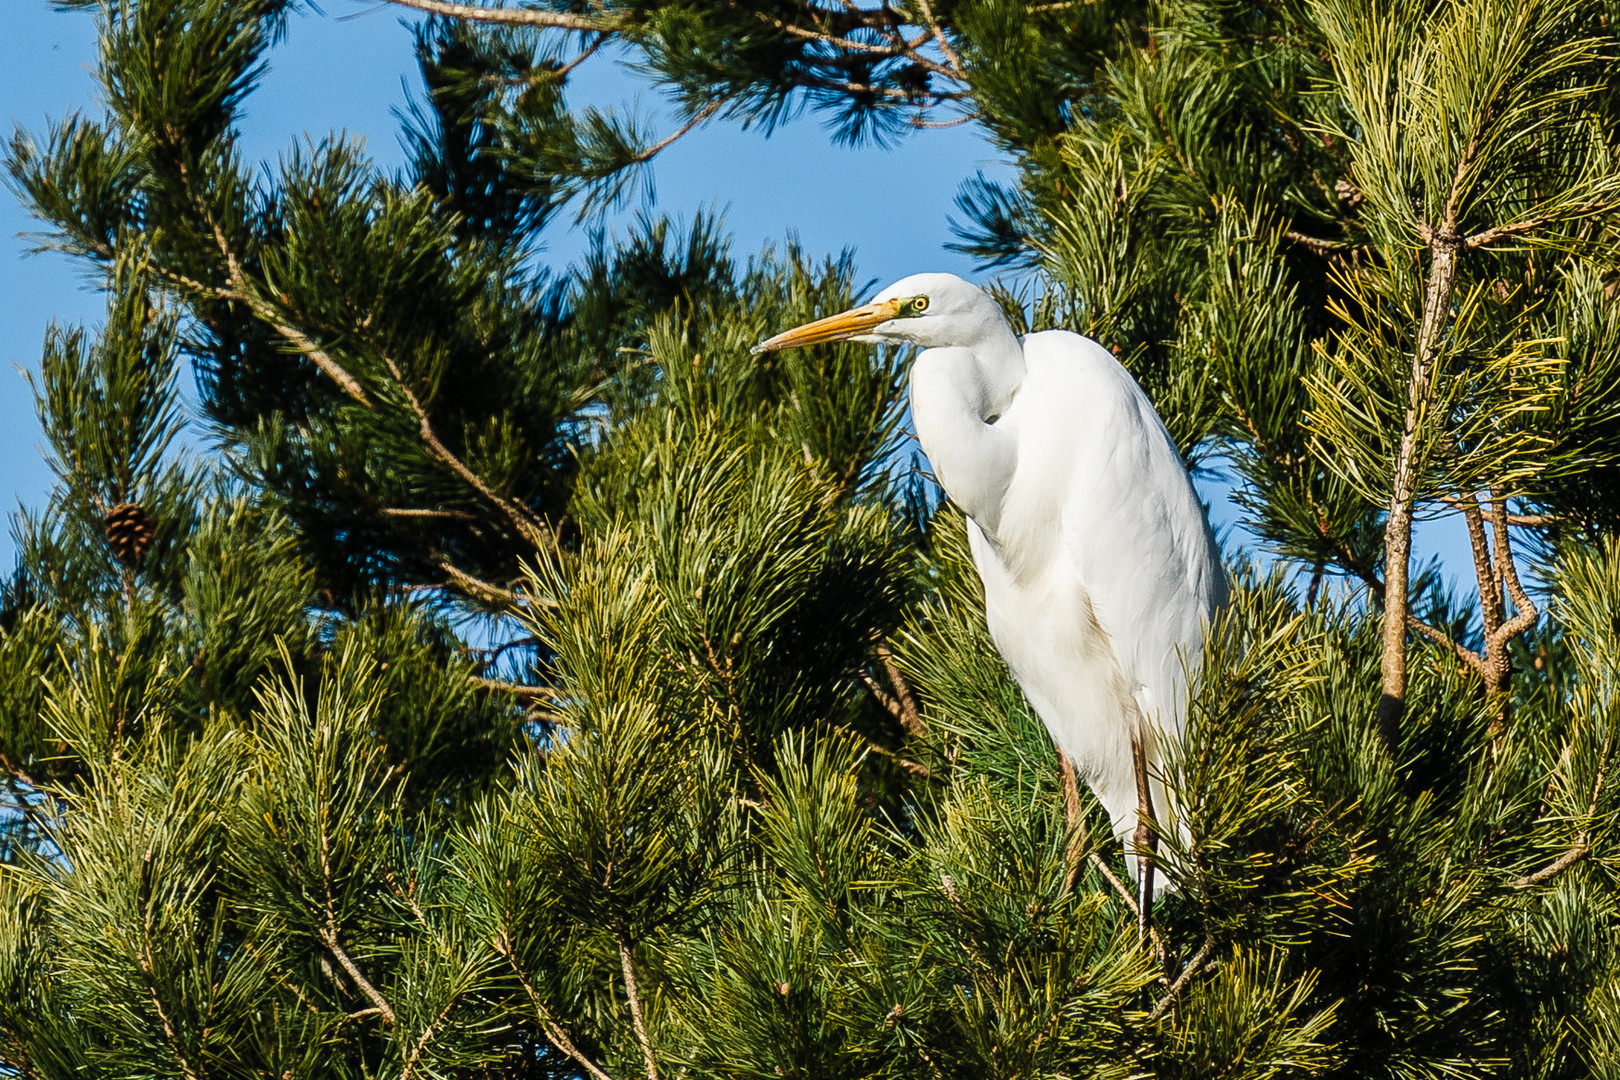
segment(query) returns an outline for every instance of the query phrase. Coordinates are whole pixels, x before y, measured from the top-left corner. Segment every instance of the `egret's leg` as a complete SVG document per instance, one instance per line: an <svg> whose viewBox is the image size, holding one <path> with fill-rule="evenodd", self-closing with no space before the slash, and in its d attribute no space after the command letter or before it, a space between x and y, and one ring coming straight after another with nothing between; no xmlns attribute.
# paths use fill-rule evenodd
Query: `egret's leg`
<svg viewBox="0 0 1620 1080"><path fill-rule="evenodd" d="M1071 829L1084 827L1077 771L1071 759L1060 750L1057 754L1062 781L1065 802L1066 820Z"/></svg>
<svg viewBox="0 0 1620 1080"><path fill-rule="evenodd" d="M1070 832L1066 858L1065 893L1071 891L1078 877L1084 852L1089 843L1089 834L1085 824L1080 795L1077 771L1072 760L1059 749L1058 755L1064 795L1066 820Z"/></svg>
<svg viewBox="0 0 1620 1080"><path fill-rule="evenodd" d="M1132 754L1138 800L1138 824L1133 836L1133 844L1138 862L1139 908L1139 935L1142 940L1147 939L1152 905L1154 869L1157 836L1152 825L1153 810L1145 745L1139 731L1132 731Z"/></svg>

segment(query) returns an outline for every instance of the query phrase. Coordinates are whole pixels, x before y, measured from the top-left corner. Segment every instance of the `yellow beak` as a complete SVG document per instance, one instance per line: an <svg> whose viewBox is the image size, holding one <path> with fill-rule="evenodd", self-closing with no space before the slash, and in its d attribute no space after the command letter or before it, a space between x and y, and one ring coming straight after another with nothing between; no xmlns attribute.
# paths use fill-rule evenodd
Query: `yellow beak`
<svg viewBox="0 0 1620 1080"><path fill-rule="evenodd" d="M896 298L851 309L783 332L755 346L751 351L755 354L782 349L849 339L897 317L902 301Z"/></svg>

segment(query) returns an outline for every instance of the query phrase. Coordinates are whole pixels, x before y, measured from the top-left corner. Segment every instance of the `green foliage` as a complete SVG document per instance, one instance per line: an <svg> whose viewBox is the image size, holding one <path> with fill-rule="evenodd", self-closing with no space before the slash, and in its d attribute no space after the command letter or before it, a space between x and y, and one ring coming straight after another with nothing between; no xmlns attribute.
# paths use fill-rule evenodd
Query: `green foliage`
<svg viewBox="0 0 1620 1080"><path fill-rule="evenodd" d="M0 597L0 1065L22 1077L835 1077L1577 1077L1612 1072L1620 1014L1620 908L1614 903L1620 568L1616 543L1615 14L1578 3L1058 3L946 0L885 6L659 2L508 6L507 25L431 19L417 27L424 91L404 116L409 166L389 176L343 139L308 142L265 171L240 160L234 124L298 4L215 0L63 0L99 18L106 110L10 142L12 187L44 224L41 244L76 256L108 287L104 329L51 329L36 390L57 489L16 522L20 561ZM1031 274L997 293L1022 328L1071 327L1101 339L1142 382L1189 461L1235 470L1249 528L1279 560L1269 575L1237 565L1233 600L1212 629L1183 744L1164 767L1176 806L1159 823L1165 892L1144 940L1110 822L1087 793L1071 823L1051 743L990 642L962 516L906 468L903 353L846 344L754 357L760 338L852 304L853 257L815 264L793 245L738 260L714 219L650 219L569 269L542 264L545 230L629 195L666 140L635 116L568 106L569 74L601 45L671 92L683 121L776 125L809 108L843 141L889 143L942 117L972 117L1018 167L1017 186L969 185L963 247ZM1481 550L1478 596L1455 597L1397 547L1402 519L1462 507ZM1394 715L1385 620L1412 617ZM1540 557L1547 618L1520 584L1514 545ZM184 367L198 375L202 422L190 428L176 386Z"/></svg>

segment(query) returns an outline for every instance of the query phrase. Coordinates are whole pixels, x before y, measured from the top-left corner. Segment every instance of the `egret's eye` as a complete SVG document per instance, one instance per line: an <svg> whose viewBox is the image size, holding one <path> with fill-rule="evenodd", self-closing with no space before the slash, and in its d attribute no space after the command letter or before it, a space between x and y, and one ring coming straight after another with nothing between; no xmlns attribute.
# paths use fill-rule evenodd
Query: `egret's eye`
<svg viewBox="0 0 1620 1080"><path fill-rule="evenodd" d="M929 305L929 298L923 294L910 299L910 314L915 315L921 314L927 310Z"/></svg>

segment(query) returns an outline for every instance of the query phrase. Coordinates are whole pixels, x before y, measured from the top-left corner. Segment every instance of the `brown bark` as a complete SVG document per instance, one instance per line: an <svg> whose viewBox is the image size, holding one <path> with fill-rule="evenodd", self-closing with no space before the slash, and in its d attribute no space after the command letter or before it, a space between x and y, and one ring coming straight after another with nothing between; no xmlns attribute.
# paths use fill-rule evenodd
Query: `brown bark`
<svg viewBox="0 0 1620 1080"><path fill-rule="evenodd" d="M1449 206L1446 218L1439 230L1424 229L1430 255L1429 273L1418 337L1414 347L1402 434L1397 454L1385 533L1385 603L1381 667L1382 681L1378 719L1390 751L1398 749L1400 722L1404 715L1407 686L1406 637L1409 612L1408 582L1414 507L1418 491L1416 452L1432 391L1441 338L1448 316L1460 240L1454 234L1453 210Z"/></svg>

